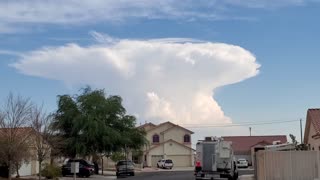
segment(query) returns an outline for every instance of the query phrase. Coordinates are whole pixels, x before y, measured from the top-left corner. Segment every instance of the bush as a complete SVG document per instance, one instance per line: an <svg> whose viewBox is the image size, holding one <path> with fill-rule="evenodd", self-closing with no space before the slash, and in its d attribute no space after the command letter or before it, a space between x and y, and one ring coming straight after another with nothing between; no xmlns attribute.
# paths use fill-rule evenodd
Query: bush
<svg viewBox="0 0 320 180"><path fill-rule="evenodd" d="M61 173L61 168L59 166L48 164L46 164L44 169L41 171L41 175L47 178L48 179L53 179L61 176L62 172Z"/></svg>
<svg viewBox="0 0 320 180"><path fill-rule="evenodd" d="M112 154L111 159L112 160L115 162L117 162L121 160L125 160L126 158L126 157L123 153L119 152L116 152Z"/></svg>
<svg viewBox="0 0 320 180"><path fill-rule="evenodd" d="M8 178L8 175L9 171L8 173L8 167L5 165L0 164L0 177Z"/></svg>

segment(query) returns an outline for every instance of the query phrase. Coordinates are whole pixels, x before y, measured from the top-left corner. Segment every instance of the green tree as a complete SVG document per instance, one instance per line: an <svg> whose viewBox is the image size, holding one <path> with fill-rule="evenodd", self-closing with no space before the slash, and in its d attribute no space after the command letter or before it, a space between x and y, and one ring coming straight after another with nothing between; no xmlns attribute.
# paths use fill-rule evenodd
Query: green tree
<svg viewBox="0 0 320 180"><path fill-rule="evenodd" d="M298 145L298 143L295 136L293 134L289 134L289 136L291 139L292 143L296 146Z"/></svg>
<svg viewBox="0 0 320 180"><path fill-rule="evenodd" d="M57 134L65 139L65 148L61 149L64 154L70 157L76 157L76 155L85 156L85 155L102 154L123 150L126 147L135 149L144 145L145 141L144 136L144 132L136 128L136 118L126 114L126 111L122 104L122 98L118 96L110 96L106 97L104 90L93 90L89 87L82 89L82 94L73 96L65 95L58 96L58 109L55 115L55 119L53 123L53 128L56 130Z"/></svg>
<svg viewBox="0 0 320 180"><path fill-rule="evenodd" d="M298 142L296 139L296 138L293 134L289 134L289 136L293 144L295 145L296 149L296 150L300 150L303 151L308 150L308 146L307 145L302 143L300 145Z"/></svg>

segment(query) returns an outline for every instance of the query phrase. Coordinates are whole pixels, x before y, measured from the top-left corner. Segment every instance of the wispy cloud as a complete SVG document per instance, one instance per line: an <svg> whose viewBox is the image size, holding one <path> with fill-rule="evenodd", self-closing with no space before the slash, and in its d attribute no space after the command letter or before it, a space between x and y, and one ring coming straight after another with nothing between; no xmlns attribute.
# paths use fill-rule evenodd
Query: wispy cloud
<svg viewBox="0 0 320 180"><path fill-rule="evenodd" d="M46 24L90 24L100 22L123 22L129 19L135 18L156 19L164 19L192 21L199 19L214 20L237 19L250 19L250 17L241 17L241 15L230 15L225 10L231 7L264 8L275 7L279 7L305 4L309 2L314 2L319 0L237 0L185 0L182 2L179 0L162 0L160 1L150 0L69 0L4 0L0 2L0 27L0 33L14 32L16 29L12 28L21 24L45 23Z"/></svg>
<svg viewBox="0 0 320 180"><path fill-rule="evenodd" d="M17 56L22 56L23 54L23 53L15 51L7 50L1 50L0 48L0 55L4 55Z"/></svg>

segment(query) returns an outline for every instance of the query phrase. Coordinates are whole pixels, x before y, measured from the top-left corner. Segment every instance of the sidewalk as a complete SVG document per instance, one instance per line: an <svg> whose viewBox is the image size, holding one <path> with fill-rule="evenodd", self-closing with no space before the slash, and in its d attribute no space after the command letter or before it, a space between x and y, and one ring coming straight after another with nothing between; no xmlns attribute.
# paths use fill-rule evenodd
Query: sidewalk
<svg viewBox="0 0 320 180"><path fill-rule="evenodd" d="M239 175L239 180L255 180L254 175L241 175L240 177Z"/></svg>

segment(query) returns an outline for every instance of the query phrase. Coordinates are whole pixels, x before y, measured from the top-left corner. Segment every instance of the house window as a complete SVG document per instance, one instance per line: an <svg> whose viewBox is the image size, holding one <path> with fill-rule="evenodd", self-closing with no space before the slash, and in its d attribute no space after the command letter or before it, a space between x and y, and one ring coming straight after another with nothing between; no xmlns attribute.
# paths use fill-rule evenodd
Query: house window
<svg viewBox="0 0 320 180"><path fill-rule="evenodd" d="M155 134L154 136L153 134L153 143L159 143L159 135Z"/></svg>
<svg viewBox="0 0 320 180"><path fill-rule="evenodd" d="M184 142L186 143L190 143L190 135L186 134L185 136L184 134Z"/></svg>

